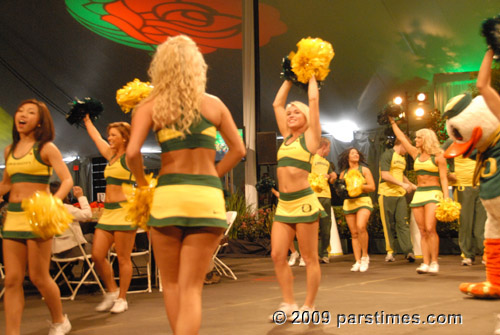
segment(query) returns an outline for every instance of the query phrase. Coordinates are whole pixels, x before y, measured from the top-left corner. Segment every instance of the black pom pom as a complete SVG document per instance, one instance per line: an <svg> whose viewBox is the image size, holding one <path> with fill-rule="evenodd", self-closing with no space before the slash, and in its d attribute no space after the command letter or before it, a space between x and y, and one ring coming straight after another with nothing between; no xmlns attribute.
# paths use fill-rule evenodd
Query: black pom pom
<svg viewBox="0 0 500 335"><path fill-rule="evenodd" d="M345 199L349 197L348 192L346 186L345 179L336 179L333 185L335 192L340 199Z"/></svg>
<svg viewBox="0 0 500 335"><path fill-rule="evenodd" d="M481 35L486 38L486 42L493 51L495 55L495 60L498 61L500 56L500 15L486 20L482 23Z"/></svg>
<svg viewBox="0 0 500 335"><path fill-rule="evenodd" d="M402 106L394 103L393 102L389 102L389 103L385 105L383 109L377 116L377 123L380 125L385 125L389 124L389 121L388 116L392 117L396 119L402 119L401 115L404 114Z"/></svg>
<svg viewBox="0 0 500 335"><path fill-rule="evenodd" d="M389 116L396 118L399 118L402 113L403 113L403 109L401 105L396 104L392 102L389 102L384 108L385 113Z"/></svg>
<svg viewBox="0 0 500 335"><path fill-rule="evenodd" d="M297 77L296 75L292 70L291 66L291 62L287 55L286 56L282 58L282 68L281 77L285 79L290 81L295 82L297 81Z"/></svg>
<svg viewBox="0 0 500 335"><path fill-rule="evenodd" d="M71 108L66 117L67 121L72 125L75 124L79 124L87 114L93 120L97 119L99 115L103 112L103 107L102 103L98 100L94 99L90 97L86 97L81 100L77 98L70 103Z"/></svg>
<svg viewBox="0 0 500 335"><path fill-rule="evenodd" d="M377 114L377 123L380 125L385 125L389 124L389 119L387 117L386 113L383 111Z"/></svg>
<svg viewBox="0 0 500 335"><path fill-rule="evenodd" d="M302 89L306 91L308 90L308 85L298 81L297 78L296 74L292 71L291 62L287 55L286 56L282 58L282 70L280 74L283 79L291 81L294 84ZM318 89L321 89L323 82L321 81L317 81L318 85Z"/></svg>

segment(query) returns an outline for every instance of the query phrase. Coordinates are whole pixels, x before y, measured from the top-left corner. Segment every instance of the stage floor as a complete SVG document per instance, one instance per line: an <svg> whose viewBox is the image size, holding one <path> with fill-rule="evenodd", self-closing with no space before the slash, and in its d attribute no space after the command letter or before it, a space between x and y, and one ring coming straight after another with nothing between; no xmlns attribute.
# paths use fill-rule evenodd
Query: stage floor
<svg viewBox="0 0 500 335"><path fill-rule="evenodd" d="M417 262L411 265L399 254L395 263L384 263L384 255L372 255L370 269L365 273L351 273L352 255L334 257L330 264L321 264L322 280L316 301L316 309L322 313L322 318L313 317L313 321L320 324L291 324L277 325L268 321L268 317L280 303L280 291L274 275L272 260L268 257L262 258L234 258L224 257L223 261L230 266L238 277L236 281L223 277L219 284L205 285L203 296L203 320L200 334L210 335L221 334L242 335L277 334L371 334L492 334L496 323L496 313L500 313L500 305L498 300L478 300L469 298L458 291L458 283L484 281L484 265L461 266L459 256L444 255L440 257L440 272L438 276L416 275ZM72 334L105 334L109 335L148 334L171 334L165 312L161 294L156 288L152 293L129 294L129 310L123 314L95 313L94 308L101 298L99 294L79 293L74 301L64 301L63 306L73 325ZM28 294L23 317L22 334L38 335L47 333L49 313L38 294ZM300 306L305 296L305 268L294 267L296 300ZM5 305L0 304L0 327L3 334ZM429 320L437 323L428 325L426 317L434 313ZM400 318L400 322L410 324L396 324L396 313ZM419 317L421 324L413 324ZM328 312L331 322L327 325ZM437 324L447 322L461 324ZM338 320L346 322L339 326Z"/></svg>

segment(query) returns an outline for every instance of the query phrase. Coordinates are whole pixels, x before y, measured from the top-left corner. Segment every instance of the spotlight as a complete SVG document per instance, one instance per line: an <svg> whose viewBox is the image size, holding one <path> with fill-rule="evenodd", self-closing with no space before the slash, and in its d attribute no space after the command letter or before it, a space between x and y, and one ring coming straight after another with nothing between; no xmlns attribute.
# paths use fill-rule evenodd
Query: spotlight
<svg viewBox="0 0 500 335"><path fill-rule="evenodd" d="M420 107L415 110L415 115L420 118L421 117L423 117L425 113L424 109Z"/></svg>
<svg viewBox="0 0 500 335"><path fill-rule="evenodd" d="M417 100L421 102L425 101L427 97L425 93L419 93L417 96Z"/></svg>
<svg viewBox="0 0 500 335"><path fill-rule="evenodd" d="M394 98L393 102L398 105L402 105L401 104L403 101L403 99L399 96L398 96Z"/></svg>
<svg viewBox="0 0 500 335"><path fill-rule="evenodd" d="M343 120L333 123L323 124L322 129L326 131L329 135L330 134L338 140L344 142L352 142L354 138L354 132L360 129L358 127L354 122L347 120Z"/></svg>
<svg viewBox="0 0 500 335"><path fill-rule="evenodd" d="M77 159L79 159L79 156L66 156L68 157L64 157L63 160L65 163L69 163L75 161Z"/></svg>

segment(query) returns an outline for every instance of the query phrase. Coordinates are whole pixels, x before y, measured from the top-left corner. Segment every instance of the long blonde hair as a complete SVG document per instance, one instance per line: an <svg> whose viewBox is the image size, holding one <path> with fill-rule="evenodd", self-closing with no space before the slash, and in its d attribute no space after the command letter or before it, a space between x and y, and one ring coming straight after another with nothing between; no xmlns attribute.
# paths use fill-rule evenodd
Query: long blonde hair
<svg viewBox="0 0 500 335"><path fill-rule="evenodd" d="M207 66L204 59L195 42L185 35L179 35L174 37L170 37L158 47L152 61L148 72L154 87L146 101L154 99L153 114L153 121L155 128L167 128L181 132L183 137L187 134L192 123L197 122L201 119L200 112L201 103L206 87L206 78Z"/></svg>
<svg viewBox="0 0 500 335"><path fill-rule="evenodd" d="M435 132L430 129L426 128L424 128L417 131L416 135L421 137L422 139L422 147L418 149L422 153L427 153L431 155L436 155L442 153L442 149L440 148L440 144L436 135Z"/></svg>

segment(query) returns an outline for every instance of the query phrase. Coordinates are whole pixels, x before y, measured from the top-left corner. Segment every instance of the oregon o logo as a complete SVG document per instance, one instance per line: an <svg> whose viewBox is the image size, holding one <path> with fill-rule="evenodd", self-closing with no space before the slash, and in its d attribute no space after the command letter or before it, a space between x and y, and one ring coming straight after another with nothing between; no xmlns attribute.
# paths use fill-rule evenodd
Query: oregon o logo
<svg viewBox="0 0 500 335"><path fill-rule="evenodd" d="M482 168L481 166L480 174L482 178L488 178L496 174L497 170L497 163L495 159L490 157L484 162ZM487 172L485 171L490 170Z"/></svg>
<svg viewBox="0 0 500 335"><path fill-rule="evenodd" d="M302 205L302 211L305 213L311 212L312 208L313 207L309 204L306 204Z"/></svg>

